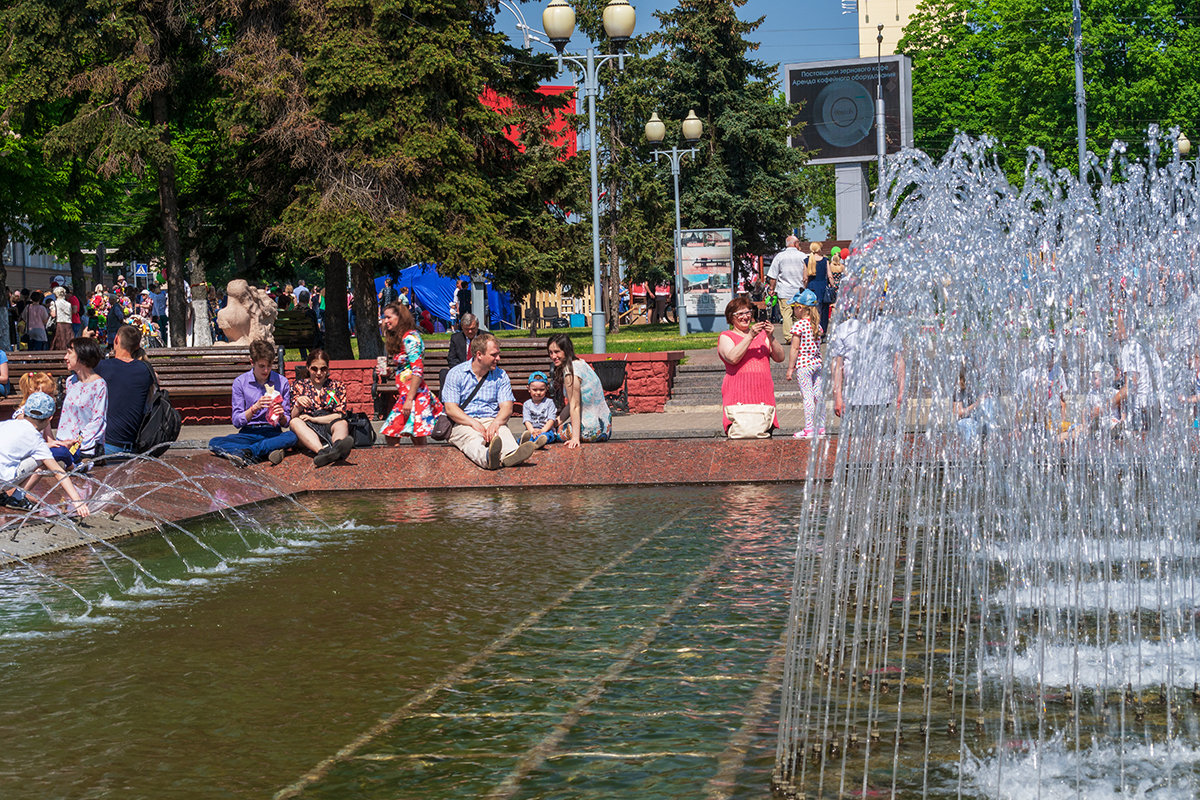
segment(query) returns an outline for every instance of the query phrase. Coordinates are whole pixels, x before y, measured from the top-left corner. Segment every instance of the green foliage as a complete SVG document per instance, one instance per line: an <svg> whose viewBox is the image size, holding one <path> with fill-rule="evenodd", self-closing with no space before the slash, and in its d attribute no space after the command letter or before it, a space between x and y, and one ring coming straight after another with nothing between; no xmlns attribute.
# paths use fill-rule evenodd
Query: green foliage
<svg viewBox="0 0 1200 800"><path fill-rule="evenodd" d="M662 118L682 120L692 108L706 126L695 166L687 171L683 196L684 227L732 227L738 253L760 255L777 251L792 228L801 226L807 213L815 173L803 172L804 152L787 147L791 115L786 105L778 102L778 82L774 67L750 56L758 45L747 38L762 24L762 18L745 22L736 13L747 0L682 0L674 9L656 14L664 28L654 39L667 50Z"/></svg>
<svg viewBox="0 0 1200 800"><path fill-rule="evenodd" d="M550 74L547 60L518 59L494 31L491 6L470 0L347 0L307 3L280 1L270 4L273 14L254 17L231 45L226 73L231 91L221 113L235 142L254 154L248 165L267 197L281 198L277 220L267 228L267 241L298 254L323 259L335 252L355 265L437 263L442 274L491 273L498 284L519 291L551 284L578 248L578 234L547 210L546 199L571 200L571 173L554 156L543 130L558 100L535 93L538 78ZM480 102L486 91L515 100L513 110L500 114ZM520 125L525 152L503 136L508 125Z"/></svg>
<svg viewBox="0 0 1200 800"><path fill-rule="evenodd" d="M1036 5L1020 0L926 0L907 25L899 49L913 58L915 144L935 156L945 151L956 132L993 135L1008 150L1003 154L1006 170L1015 175L1024 167L1026 146L1042 148L1056 165L1073 170L1077 163L1071 2L1062 0ZM1126 0L1100 0L1083 4L1083 65L1087 97L1088 148L1102 158L1115 138L1139 147L1150 124L1159 124L1164 131L1174 124L1194 133L1200 120L1200 86L1190 74L1200 47L1200 5L1194 0L1137 3Z"/></svg>

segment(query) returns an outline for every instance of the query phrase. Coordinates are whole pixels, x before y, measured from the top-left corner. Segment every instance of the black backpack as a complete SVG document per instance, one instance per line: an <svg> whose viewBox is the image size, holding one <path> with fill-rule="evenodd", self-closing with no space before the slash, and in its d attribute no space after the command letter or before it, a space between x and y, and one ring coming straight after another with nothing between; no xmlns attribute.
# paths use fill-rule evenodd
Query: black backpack
<svg viewBox="0 0 1200 800"><path fill-rule="evenodd" d="M168 392L160 388L154 371L151 367L152 384L148 392L143 418L133 447L136 453L158 456L165 452L171 444L177 440L181 430L182 418L180 412L172 407Z"/></svg>

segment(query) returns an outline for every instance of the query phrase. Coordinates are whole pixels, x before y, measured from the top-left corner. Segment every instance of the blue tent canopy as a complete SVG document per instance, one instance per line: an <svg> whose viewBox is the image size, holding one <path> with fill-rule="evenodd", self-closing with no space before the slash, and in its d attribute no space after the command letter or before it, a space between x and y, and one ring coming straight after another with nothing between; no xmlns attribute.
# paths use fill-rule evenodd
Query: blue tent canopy
<svg viewBox="0 0 1200 800"><path fill-rule="evenodd" d="M423 309L428 309L434 318L450 326L450 304L455 300L456 278L440 276L434 264L416 264L400 271L395 287L397 291L408 286L410 294ZM489 281L486 288L490 328L517 327L512 302L508 293L495 290ZM376 293L382 290L386 275L375 278ZM465 275L459 279L468 279Z"/></svg>

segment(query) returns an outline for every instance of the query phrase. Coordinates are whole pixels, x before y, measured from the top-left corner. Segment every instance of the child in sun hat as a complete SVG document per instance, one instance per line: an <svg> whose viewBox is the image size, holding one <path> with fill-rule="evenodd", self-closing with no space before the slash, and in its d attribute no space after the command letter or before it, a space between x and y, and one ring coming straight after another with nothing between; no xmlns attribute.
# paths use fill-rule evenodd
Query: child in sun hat
<svg viewBox="0 0 1200 800"><path fill-rule="evenodd" d="M56 410L56 402L52 396L36 390L25 400L23 417L0 422L0 481L8 487L0 491L0 505L23 511L32 510L35 506L25 495L39 480L36 470L40 466L55 473L64 490L74 503L75 512L82 517L88 516L89 510L66 473L50 451L45 436ZM16 488L15 483L28 478L23 488Z"/></svg>
<svg viewBox="0 0 1200 800"><path fill-rule="evenodd" d="M806 425L804 429L794 434L794 438L809 438L825 435L824 420L825 405L822 394L820 340L822 331L819 323L818 298L813 291L806 289L793 296L791 303L795 322L791 330L791 351L786 379L790 380L795 375L804 401Z"/></svg>
<svg viewBox="0 0 1200 800"><path fill-rule="evenodd" d="M531 399L523 404L523 420L526 431L522 434L520 442L533 441L539 449L547 444L562 441L557 433L558 423L557 408L553 399L547 396L549 379L543 371L534 371L527 382Z"/></svg>

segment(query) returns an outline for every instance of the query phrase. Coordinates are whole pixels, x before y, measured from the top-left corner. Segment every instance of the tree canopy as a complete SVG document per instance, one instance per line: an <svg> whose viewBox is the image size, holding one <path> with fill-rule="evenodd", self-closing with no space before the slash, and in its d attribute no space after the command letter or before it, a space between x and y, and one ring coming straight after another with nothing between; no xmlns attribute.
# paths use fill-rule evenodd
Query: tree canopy
<svg viewBox="0 0 1200 800"><path fill-rule="evenodd" d="M184 281L203 281L205 273L251 279L319 273L333 293L353 285L359 318L376 314L371 281L378 273L415 263L434 263L443 275L482 274L517 294L562 283L591 283L590 192L586 151L568 159L553 140L552 124L569 97L539 90L539 84L564 81L550 55L516 50L495 29L496 6L485 0L196 0L8 0L0 15L0 238L19 234L44 250L70 258L78 291L84 287L83 250L123 245L122 259L161 255L171 288L172 314L183 314ZM752 58L754 22L736 16L745 0L688 0L661 16L662 32L630 42L625 70L603 69L596 148L600 156L605 276L613 300L617 275L660 278L671 272L674 213L669 171L644 140L643 127L653 110L676 122L694 107L707 126L699 157L683 166L683 225L734 228L740 253L770 252L808 213L803 155L786 147L788 111L778 100L774 68ZM601 0L577 2L582 35L612 51L600 32ZM338 356L349 352L348 335L334 346ZM182 342L182 324L173 324L172 342ZM378 343L360 342L360 352L369 355Z"/></svg>
<svg viewBox="0 0 1200 800"><path fill-rule="evenodd" d="M1006 166L1011 173L1023 168L1026 146L1041 147L1060 168L1076 164L1074 56L1071 0L1034 4L1020 0L925 0L910 21L898 47L913 59L915 145L932 154L944 152L956 132L991 135L1008 148ZM1152 123L1165 130L1174 124L1195 132L1200 120L1200 84L1189 73L1200 50L1200 3L1195 0L1159 0L1149 3L1124 0L1090 0L1082 8L1083 68L1087 101L1088 149L1102 158L1115 138L1138 147Z"/></svg>

